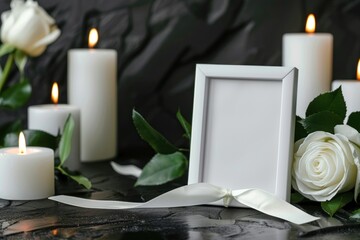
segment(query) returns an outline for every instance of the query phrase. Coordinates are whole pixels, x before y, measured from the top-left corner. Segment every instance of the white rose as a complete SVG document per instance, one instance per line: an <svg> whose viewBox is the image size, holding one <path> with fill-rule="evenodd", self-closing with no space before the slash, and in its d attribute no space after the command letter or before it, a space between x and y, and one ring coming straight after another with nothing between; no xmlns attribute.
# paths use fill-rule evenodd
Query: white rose
<svg viewBox="0 0 360 240"><path fill-rule="evenodd" d="M325 132L319 131L310 134L304 139L302 139L295 143L295 152L292 173L292 186L304 196L311 200L318 201L326 201L331 199L338 193L347 191L355 187L358 169L354 162L359 162L358 155L349 139L341 134L332 134ZM358 196L355 193L355 198Z"/></svg>
<svg viewBox="0 0 360 240"><path fill-rule="evenodd" d="M11 3L11 10L2 13L1 18L2 22L1 33L1 38L2 42L12 45L31 56L38 56L44 52L48 44L53 42L60 36L60 31L55 24L54 19L49 16L44 9L39 6L38 3L31 0L24 2L21 0L13 0Z"/></svg>

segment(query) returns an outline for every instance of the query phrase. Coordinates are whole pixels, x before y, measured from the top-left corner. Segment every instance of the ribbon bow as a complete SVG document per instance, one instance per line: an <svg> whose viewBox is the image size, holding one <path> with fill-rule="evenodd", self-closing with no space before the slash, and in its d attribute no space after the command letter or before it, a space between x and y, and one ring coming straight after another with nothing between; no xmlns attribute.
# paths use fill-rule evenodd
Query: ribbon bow
<svg viewBox="0 0 360 240"><path fill-rule="evenodd" d="M312 216L290 204L265 191L258 189L249 189L231 190L222 188L206 183L198 183L177 188L161 195L147 202L142 203L118 201L100 200L84 199L70 196L60 195L51 197L48 199L62 203L83 208L106 209L121 209L144 208L158 208L181 207L207 204L211 204L222 200L225 207L226 207L234 200L238 203L272 216L286 220L296 224L302 224L318 220L319 218Z"/></svg>

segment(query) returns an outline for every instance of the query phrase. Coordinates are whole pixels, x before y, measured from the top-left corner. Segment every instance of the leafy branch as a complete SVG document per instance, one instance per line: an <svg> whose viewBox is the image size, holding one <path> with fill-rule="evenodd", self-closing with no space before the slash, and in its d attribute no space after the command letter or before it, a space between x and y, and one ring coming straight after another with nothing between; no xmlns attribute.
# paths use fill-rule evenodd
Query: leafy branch
<svg viewBox="0 0 360 240"><path fill-rule="evenodd" d="M60 139L59 146L59 160L60 158L59 164L54 168L56 169L64 175L68 177L89 190L92 186L90 180L83 176L78 174L74 175L67 170L67 168L64 168L63 165L68 158L70 154L71 150L72 137L75 124L73 117L70 114L67 119L64 126L63 133Z"/></svg>
<svg viewBox="0 0 360 240"><path fill-rule="evenodd" d="M176 179L182 176L187 172L188 166L188 158L185 154L189 151L186 149L181 149L175 146L156 130L144 119L142 115L135 110L133 110L132 117L134 125L140 137L150 145L156 153L150 161L145 166L135 185L135 186L139 186L160 185ZM179 110L177 113L177 118L179 121L185 132L184 137L190 141L191 127Z"/></svg>

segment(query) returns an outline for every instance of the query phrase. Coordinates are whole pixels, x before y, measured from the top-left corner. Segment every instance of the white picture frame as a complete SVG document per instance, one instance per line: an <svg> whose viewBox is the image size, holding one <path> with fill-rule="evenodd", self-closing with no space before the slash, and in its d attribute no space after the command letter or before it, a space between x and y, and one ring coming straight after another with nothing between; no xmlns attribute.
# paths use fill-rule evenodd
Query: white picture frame
<svg viewBox="0 0 360 240"><path fill-rule="evenodd" d="M293 153L297 83L298 70L296 68L264 66L223 65L203 64L196 64L196 70L191 140L188 184L203 182L234 190L248 188L259 188L274 194L283 200L290 201L291 165Z"/></svg>

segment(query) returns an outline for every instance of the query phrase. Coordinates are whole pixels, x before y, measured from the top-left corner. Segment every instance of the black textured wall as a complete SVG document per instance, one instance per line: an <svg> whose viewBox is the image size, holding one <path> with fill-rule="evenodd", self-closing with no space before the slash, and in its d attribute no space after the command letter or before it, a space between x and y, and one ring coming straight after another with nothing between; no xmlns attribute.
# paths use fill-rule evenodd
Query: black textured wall
<svg viewBox="0 0 360 240"><path fill-rule="evenodd" d="M135 149L146 146L137 135L131 121L131 111L134 107L171 140L181 144L181 129L175 117L176 110L180 109L187 118L191 119L195 63L208 63L266 65L281 65L281 49L282 35L287 32L303 32L306 16L313 11L317 18L317 31L334 33L334 56L333 79L354 79L357 60L360 56L360 0L354 0L192 0L124 0L120 1L98 0L39 0L39 4L45 8L56 20L62 32L61 37L47 49L46 53L28 63L26 71L33 85L33 93L30 105L50 102L49 92L53 81L58 81L60 85L60 102L66 102L67 60L67 51L72 48L85 48L88 29L94 26L98 28L100 33L99 48L113 48L118 50L118 61L119 151L120 155L135 153ZM26 122L26 107L19 111L0 111L0 123L21 117ZM10 0L0 0L0 12L9 9ZM11 76L13 82L19 77L15 70Z"/></svg>

